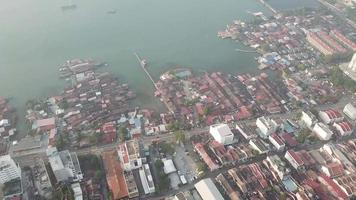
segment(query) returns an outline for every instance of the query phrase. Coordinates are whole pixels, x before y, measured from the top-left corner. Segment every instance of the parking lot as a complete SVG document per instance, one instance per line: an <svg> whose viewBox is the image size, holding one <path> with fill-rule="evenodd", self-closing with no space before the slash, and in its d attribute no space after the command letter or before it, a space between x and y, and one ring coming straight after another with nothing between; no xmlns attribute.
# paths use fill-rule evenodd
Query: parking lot
<svg viewBox="0 0 356 200"><path fill-rule="evenodd" d="M195 179L193 178L197 175L196 172L196 164L193 159L189 155L189 151L185 150L189 148L189 146L185 146L187 147L185 148L180 145L176 147L176 153L174 158L174 162L178 171L178 175L184 175L188 183L190 183Z"/></svg>

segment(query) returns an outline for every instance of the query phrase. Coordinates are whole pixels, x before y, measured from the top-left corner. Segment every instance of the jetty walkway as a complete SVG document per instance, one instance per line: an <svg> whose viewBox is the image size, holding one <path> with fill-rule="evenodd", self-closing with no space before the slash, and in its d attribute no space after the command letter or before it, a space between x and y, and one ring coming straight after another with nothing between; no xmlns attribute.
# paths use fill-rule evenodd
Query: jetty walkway
<svg viewBox="0 0 356 200"><path fill-rule="evenodd" d="M136 57L141 67L148 77L154 86L156 90L160 93L161 93L161 92L160 88L159 88L151 75L146 68L146 64L143 59L142 60L136 52L134 52L134 54ZM174 113L174 111L170 105L168 103L167 99L163 97L162 96L162 101L165 105L168 110L172 113Z"/></svg>

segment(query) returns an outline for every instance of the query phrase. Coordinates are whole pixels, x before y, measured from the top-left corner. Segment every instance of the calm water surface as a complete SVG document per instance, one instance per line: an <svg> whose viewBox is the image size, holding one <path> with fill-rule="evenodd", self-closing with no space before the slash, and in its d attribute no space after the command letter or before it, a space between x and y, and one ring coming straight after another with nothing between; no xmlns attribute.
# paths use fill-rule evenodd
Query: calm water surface
<svg viewBox="0 0 356 200"><path fill-rule="evenodd" d="M248 20L252 18L246 11L270 13L256 0L109 0L72 0L78 6L76 10L62 12L61 6L71 2L64 0L1 0L0 13L0 95L13 98L13 102L18 108L21 113L24 109L24 103L29 99L54 95L62 90L66 82L58 79L58 66L71 58L92 58L107 62L111 65L106 69L130 84L132 88L138 95L137 104L144 107L161 108L160 104L152 97L153 88L149 81L140 68L132 53L136 51L149 61L149 71L157 78L163 71L176 66L185 66L203 70L217 70L225 72L252 72L256 70L255 55L242 53L233 50L240 46L228 40L219 40L215 34L234 19ZM271 4L281 4L283 9L289 5L285 0L270 0ZM118 10L116 14L107 14L112 9ZM297 0L308 4L312 1ZM296 0L288 0L287 2L296 2Z"/></svg>

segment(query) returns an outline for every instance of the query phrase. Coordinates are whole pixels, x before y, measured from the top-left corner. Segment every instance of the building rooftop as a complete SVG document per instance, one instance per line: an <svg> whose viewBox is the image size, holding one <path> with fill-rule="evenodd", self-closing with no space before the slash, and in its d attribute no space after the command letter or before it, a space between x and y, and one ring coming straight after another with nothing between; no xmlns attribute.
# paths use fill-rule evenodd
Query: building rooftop
<svg viewBox="0 0 356 200"><path fill-rule="evenodd" d="M327 109L329 110L320 111L326 113L329 118L331 119L335 119L340 118L342 117L341 113L333 109Z"/></svg>
<svg viewBox="0 0 356 200"><path fill-rule="evenodd" d="M169 174L174 172L177 171L173 162L172 159L162 159L164 166L164 170L165 174Z"/></svg>
<svg viewBox="0 0 356 200"><path fill-rule="evenodd" d="M228 125L226 124L218 124L210 126L210 132L215 131L219 133L221 137L224 137L233 135L233 134L230 129Z"/></svg>
<svg viewBox="0 0 356 200"><path fill-rule="evenodd" d="M205 178L207 179L204 179L195 184L195 187L202 198L204 200L224 200L224 199L219 191L216 187L212 180L209 178Z"/></svg>
<svg viewBox="0 0 356 200"><path fill-rule="evenodd" d="M335 124L337 125L341 127L341 128L344 132L348 132L353 130L353 128L352 124L348 123L350 122L344 121L343 122L337 123Z"/></svg>
<svg viewBox="0 0 356 200"><path fill-rule="evenodd" d="M287 152L295 161L296 163L297 161L298 165L303 165L304 163L302 159L301 159L297 153L292 150L288 150Z"/></svg>
<svg viewBox="0 0 356 200"><path fill-rule="evenodd" d="M285 145L285 144L281 138L276 134L275 133L270 136L275 142L276 142L280 145Z"/></svg>
<svg viewBox="0 0 356 200"><path fill-rule="evenodd" d="M210 169L211 171L215 170L219 168L219 165L216 164L207 153L205 149L203 144L201 143L197 143L194 147L195 149L202 158L207 165Z"/></svg>
<svg viewBox="0 0 356 200"><path fill-rule="evenodd" d="M118 157L117 153L114 149L113 151L108 151L103 153L102 155L104 166L105 169L107 182L110 189L113 195L114 200L115 199L120 199L126 197L128 197L129 194L124 175L124 171L119 161L118 162Z"/></svg>

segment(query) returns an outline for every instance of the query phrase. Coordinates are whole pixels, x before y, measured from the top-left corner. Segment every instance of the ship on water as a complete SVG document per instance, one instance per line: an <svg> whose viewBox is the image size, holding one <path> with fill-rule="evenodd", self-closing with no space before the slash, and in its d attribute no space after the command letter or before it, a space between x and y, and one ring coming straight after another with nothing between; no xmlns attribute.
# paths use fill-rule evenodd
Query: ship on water
<svg viewBox="0 0 356 200"><path fill-rule="evenodd" d="M147 65L148 64L146 59L142 59L140 63L142 67L146 67Z"/></svg>
<svg viewBox="0 0 356 200"><path fill-rule="evenodd" d="M73 10L77 8L77 5L72 2L74 1L70 0L69 2L61 7L62 11L71 10Z"/></svg>
<svg viewBox="0 0 356 200"><path fill-rule="evenodd" d="M110 10L106 13L109 14L116 14L117 12L117 10Z"/></svg>

